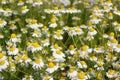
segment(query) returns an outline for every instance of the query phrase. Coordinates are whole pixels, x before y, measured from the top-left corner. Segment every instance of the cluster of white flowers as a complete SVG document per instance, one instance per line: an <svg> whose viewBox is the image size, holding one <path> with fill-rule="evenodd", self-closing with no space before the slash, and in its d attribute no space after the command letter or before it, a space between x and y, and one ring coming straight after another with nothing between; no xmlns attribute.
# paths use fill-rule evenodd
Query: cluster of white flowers
<svg viewBox="0 0 120 80"><path fill-rule="evenodd" d="M0 76L3 79L8 80L69 80L95 80L93 79L100 80L120 80L120 71L119 73L120 67L120 23L119 16L120 18L119 3L118 5L119 0L94 0L83 0L85 1L79 0L1 0L0 3L0 61Z"/></svg>

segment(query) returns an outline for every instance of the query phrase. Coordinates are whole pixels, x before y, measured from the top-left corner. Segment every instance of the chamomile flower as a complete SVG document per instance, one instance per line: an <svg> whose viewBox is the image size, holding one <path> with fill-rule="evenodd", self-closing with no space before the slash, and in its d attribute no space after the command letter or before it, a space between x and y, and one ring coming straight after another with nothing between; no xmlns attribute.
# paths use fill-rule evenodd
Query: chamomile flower
<svg viewBox="0 0 120 80"><path fill-rule="evenodd" d="M11 71L16 71L15 63L13 62L9 62L10 70Z"/></svg>
<svg viewBox="0 0 120 80"><path fill-rule="evenodd" d="M24 14L28 12L30 10L26 8L28 7L26 6L22 6L21 10L22 12L22 14Z"/></svg>
<svg viewBox="0 0 120 80"><path fill-rule="evenodd" d="M113 49L116 45L117 47L118 41L114 38L112 39L109 41L108 41L107 45L113 47Z"/></svg>
<svg viewBox="0 0 120 80"><path fill-rule="evenodd" d="M96 18L98 17L94 17L90 20L93 24L97 24L103 20Z"/></svg>
<svg viewBox="0 0 120 80"><path fill-rule="evenodd" d="M87 68L87 63L86 65L85 61L79 61L81 62L77 62L78 67L81 68Z"/></svg>
<svg viewBox="0 0 120 80"><path fill-rule="evenodd" d="M43 76L42 80L52 80L54 79L50 76Z"/></svg>
<svg viewBox="0 0 120 80"><path fill-rule="evenodd" d="M113 78L115 73L115 70L108 70L110 71L106 72L106 76L109 78Z"/></svg>
<svg viewBox="0 0 120 80"><path fill-rule="evenodd" d="M92 52L92 51L91 47L90 49L88 45L83 45L80 50L80 54L87 54Z"/></svg>
<svg viewBox="0 0 120 80"><path fill-rule="evenodd" d="M21 32L25 34L28 32L27 29L28 28L21 28Z"/></svg>
<svg viewBox="0 0 120 80"><path fill-rule="evenodd" d="M41 31L38 29L34 29L34 32L32 34L33 37L41 37Z"/></svg>
<svg viewBox="0 0 120 80"><path fill-rule="evenodd" d="M67 75L70 79L75 79L75 78L77 75L77 71L73 68L71 67L68 72Z"/></svg>
<svg viewBox="0 0 120 80"><path fill-rule="evenodd" d="M14 46L10 47L8 47L8 55L17 55L19 51L18 48L17 48Z"/></svg>
<svg viewBox="0 0 120 80"><path fill-rule="evenodd" d="M19 0L18 4L16 5L20 6L24 5L24 4L23 0Z"/></svg>
<svg viewBox="0 0 120 80"><path fill-rule="evenodd" d="M10 41L14 42L15 44L18 40L17 35L14 33L12 33L11 36Z"/></svg>
<svg viewBox="0 0 120 80"><path fill-rule="evenodd" d="M99 59L95 56L91 56L90 59L91 61L95 61L95 62Z"/></svg>
<svg viewBox="0 0 120 80"><path fill-rule="evenodd" d="M97 32L94 28L90 28L88 32L89 35L93 36L97 34Z"/></svg>
<svg viewBox="0 0 120 80"><path fill-rule="evenodd" d="M116 27L114 28L118 31L120 31L120 23L117 23Z"/></svg>
<svg viewBox="0 0 120 80"><path fill-rule="evenodd" d="M10 24L10 29L14 30L17 29L16 25L13 23Z"/></svg>
<svg viewBox="0 0 120 80"><path fill-rule="evenodd" d="M61 47L56 43L55 44L51 46L51 51L56 52L57 50L61 50L63 48Z"/></svg>
<svg viewBox="0 0 120 80"><path fill-rule="evenodd" d="M44 3L40 0L35 0L35 3L34 1L33 6L39 6L43 4Z"/></svg>
<svg viewBox="0 0 120 80"><path fill-rule="evenodd" d="M4 28L2 27L6 26L7 22L4 20L0 19L0 28Z"/></svg>
<svg viewBox="0 0 120 80"><path fill-rule="evenodd" d="M40 68L44 67L44 63L42 59L43 58L36 58L34 62L33 60L32 67L34 69L42 69Z"/></svg>
<svg viewBox="0 0 120 80"><path fill-rule="evenodd" d="M24 80L34 80L33 76L29 75L25 75L25 77L21 79Z"/></svg>
<svg viewBox="0 0 120 80"><path fill-rule="evenodd" d="M60 50L56 50L56 52L53 52L53 56L55 59L55 61L62 62L64 62L65 61L64 56L65 58L65 54Z"/></svg>
<svg viewBox="0 0 120 80"><path fill-rule="evenodd" d="M76 48L75 49L74 45L70 45L68 50L66 52L67 54L71 54L71 55L75 54Z"/></svg>
<svg viewBox="0 0 120 80"><path fill-rule="evenodd" d="M27 56L29 55L24 55L20 58L22 59L25 64L26 62L26 64L31 62L32 60Z"/></svg>
<svg viewBox="0 0 120 80"><path fill-rule="evenodd" d="M7 58L4 53L0 53L0 60L4 60L7 59Z"/></svg>
<svg viewBox="0 0 120 80"><path fill-rule="evenodd" d="M4 14L4 16L8 17L12 15L13 11L11 9L7 8L6 7Z"/></svg>
<svg viewBox="0 0 120 80"><path fill-rule="evenodd" d="M94 48L94 51L97 53L104 53L103 47L101 46L102 47L98 47Z"/></svg>
<svg viewBox="0 0 120 80"><path fill-rule="evenodd" d="M76 80L87 80L88 78L84 72L78 72Z"/></svg>
<svg viewBox="0 0 120 80"><path fill-rule="evenodd" d="M40 46L39 43L35 42L33 42L29 44L27 48L27 50L29 50L33 52L42 50L41 44Z"/></svg>
<svg viewBox="0 0 120 80"><path fill-rule="evenodd" d="M53 62L49 62L48 65L47 69L46 70L48 73L52 73L58 69L59 68L58 63Z"/></svg>
<svg viewBox="0 0 120 80"><path fill-rule="evenodd" d="M77 35L82 35L83 33L82 29L81 28L77 26L76 28L75 26L75 30L74 34Z"/></svg>
<svg viewBox="0 0 120 80"><path fill-rule="evenodd" d="M49 46L50 44L49 38L46 39L41 41L43 46L46 47L44 46Z"/></svg>
<svg viewBox="0 0 120 80"><path fill-rule="evenodd" d="M105 58L105 59L108 63L110 61L114 61L118 58L117 57L110 53L108 53Z"/></svg>
<svg viewBox="0 0 120 80"><path fill-rule="evenodd" d="M51 19L51 21L49 27L53 28L57 27L57 24L55 19Z"/></svg>
<svg viewBox="0 0 120 80"><path fill-rule="evenodd" d="M93 66L96 68L98 69L96 70L104 70L104 65L103 67L104 63L103 60L98 60L96 65Z"/></svg>
<svg viewBox="0 0 120 80"><path fill-rule="evenodd" d="M63 38L62 33L63 35L63 31L59 30L58 29L55 33L54 37L55 39L62 40Z"/></svg>
<svg viewBox="0 0 120 80"><path fill-rule="evenodd" d="M9 64L7 60L0 60L0 71L1 71L7 68Z"/></svg>
<svg viewBox="0 0 120 80"><path fill-rule="evenodd" d="M38 26L37 21L36 19L32 19L31 21L31 19L25 22L29 22L28 23L27 27L34 29L38 29L39 24Z"/></svg>
<svg viewBox="0 0 120 80"><path fill-rule="evenodd" d="M109 35L110 40L111 39L114 39L114 32L111 32Z"/></svg>
<svg viewBox="0 0 120 80"><path fill-rule="evenodd" d="M31 4L33 3L33 0L26 0L26 3Z"/></svg>

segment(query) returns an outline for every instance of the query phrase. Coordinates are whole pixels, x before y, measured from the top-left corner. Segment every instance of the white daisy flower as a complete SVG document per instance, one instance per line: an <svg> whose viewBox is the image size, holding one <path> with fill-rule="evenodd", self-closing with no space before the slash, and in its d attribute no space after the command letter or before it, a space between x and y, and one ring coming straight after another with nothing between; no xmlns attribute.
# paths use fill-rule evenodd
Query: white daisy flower
<svg viewBox="0 0 120 80"><path fill-rule="evenodd" d="M87 68L87 63L86 65L85 61L79 61L81 62L77 62L78 67L81 68Z"/></svg>
<svg viewBox="0 0 120 80"><path fill-rule="evenodd" d="M44 63L42 59L42 58L38 59L35 59L35 61L33 61L32 66L33 69L42 69L40 68L44 67Z"/></svg>
<svg viewBox="0 0 120 80"><path fill-rule="evenodd" d="M97 34L97 32L94 28L90 28L88 32L89 35L93 36Z"/></svg>
<svg viewBox="0 0 120 80"><path fill-rule="evenodd" d="M53 56L55 59L55 61L62 62L64 62L65 61L64 56L65 58L65 54L60 50L56 50L56 52L53 52Z"/></svg>
<svg viewBox="0 0 120 80"><path fill-rule="evenodd" d="M57 27L57 24L55 19L51 19L51 21L49 27L53 28Z"/></svg>
<svg viewBox="0 0 120 80"><path fill-rule="evenodd" d="M0 28L4 28L2 27L6 26L7 22L5 20L1 20L0 18Z"/></svg>
<svg viewBox="0 0 120 80"><path fill-rule="evenodd" d="M45 76L41 79L44 80L52 80L54 79L50 76Z"/></svg>
<svg viewBox="0 0 120 80"><path fill-rule="evenodd" d="M77 75L77 78L74 80L88 80L89 76L88 76L84 73L83 72L79 72Z"/></svg>
<svg viewBox="0 0 120 80"><path fill-rule="evenodd" d="M76 50L76 48L74 48L74 45L70 45L68 50L66 52L67 54L71 54L71 55L75 54Z"/></svg>
<svg viewBox="0 0 120 80"><path fill-rule="evenodd" d="M96 68L98 69L96 70L104 70L104 65L103 67L104 63L102 60L98 60L96 65L93 66Z"/></svg>
<svg viewBox="0 0 120 80"><path fill-rule="evenodd" d="M48 68L45 70L49 73L52 73L58 69L59 67L57 63L49 62L48 64Z"/></svg>
<svg viewBox="0 0 120 80"><path fill-rule="evenodd" d="M77 72L74 68L70 68L68 72L67 71L67 76L71 79L75 79L76 75L77 77Z"/></svg>
<svg viewBox="0 0 120 80"><path fill-rule="evenodd" d="M21 79L24 80L34 80L33 76L29 75L25 75L25 77Z"/></svg>
<svg viewBox="0 0 120 80"><path fill-rule="evenodd" d="M115 70L108 70L110 71L106 72L106 76L109 78L113 78L115 73Z"/></svg>
<svg viewBox="0 0 120 80"><path fill-rule="evenodd" d="M114 48L116 48L114 47L118 45L118 41L114 38L112 39L109 41L108 41L107 45L113 47Z"/></svg>
<svg viewBox="0 0 120 80"><path fill-rule="evenodd" d="M0 60L0 71L1 71L7 68L9 64L7 60Z"/></svg>
<svg viewBox="0 0 120 80"><path fill-rule="evenodd" d="M35 3L34 1L33 6L39 6L43 4L44 3L40 0L35 0Z"/></svg>
<svg viewBox="0 0 120 80"><path fill-rule="evenodd" d="M17 49L14 45L13 47L9 47L8 50L8 55L17 55L19 52L18 47Z"/></svg>
<svg viewBox="0 0 120 80"><path fill-rule="evenodd" d="M94 48L94 51L97 53L104 53L103 47L101 46L102 47L98 47Z"/></svg>
<svg viewBox="0 0 120 80"><path fill-rule="evenodd" d="M22 6L21 10L22 8L21 12L22 10L22 14L24 14L28 12L30 10L26 8L28 7L26 6Z"/></svg>

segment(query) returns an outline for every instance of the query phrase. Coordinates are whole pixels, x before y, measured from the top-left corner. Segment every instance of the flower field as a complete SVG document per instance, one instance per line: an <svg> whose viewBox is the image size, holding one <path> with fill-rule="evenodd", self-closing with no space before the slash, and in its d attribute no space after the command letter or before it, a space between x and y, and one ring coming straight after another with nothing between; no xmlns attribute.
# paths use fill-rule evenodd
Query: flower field
<svg viewBox="0 0 120 80"><path fill-rule="evenodd" d="M0 80L120 80L120 5L120 0L0 0Z"/></svg>

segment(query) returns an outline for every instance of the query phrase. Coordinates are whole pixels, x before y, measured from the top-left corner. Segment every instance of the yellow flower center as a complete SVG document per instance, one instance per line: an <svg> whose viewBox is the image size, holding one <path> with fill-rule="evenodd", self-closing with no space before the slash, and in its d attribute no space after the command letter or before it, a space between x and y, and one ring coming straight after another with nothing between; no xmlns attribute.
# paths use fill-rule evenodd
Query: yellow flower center
<svg viewBox="0 0 120 80"><path fill-rule="evenodd" d="M33 24L36 24L37 22L38 21L34 19L30 22Z"/></svg>
<svg viewBox="0 0 120 80"><path fill-rule="evenodd" d="M28 58L28 56L23 56L23 60L27 60Z"/></svg>
<svg viewBox="0 0 120 80"><path fill-rule="evenodd" d="M3 61L0 61L0 65L4 65L5 64L5 60L1 60Z"/></svg>
<svg viewBox="0 0 120 80"><path fill-rule="evenodd" d="M34 33L37 34L38 32L37 28L35 31L34 29Z"/></svg>
<svg viewBox="0 0 120 80"><path fill-rule="evenodd" d="M0 24L4 23L3 22L3 20L0 20Z"/></svg>
<svg viewBox="0 0 120 80"><path fill-rule="evenodd" d="M40 2L42 0L36 0L36 2Z"/></svg>
<svg viewBox="0 0 120 80"><path fill-rule="evenodd" d="M58 55L63 53L59 50L56 51L56 52Z"/></svg>
<svg viewBox="0 0 120 80"><path fill-rule="evenodd" d="M90 32L94 32L94 29L92 28L90 28Z"/></svg>
<svg viewBox="0 0 120 80"><path fill-rule="evenodd" d="M55 19L51 19L51 23L55 23L57 21Z"/></svg>
<svg viewBox="0 0 120 80"><path fill-rule="evenodd" d="M54 7L54 10L58 10L58 7Z"/></svg>
<svg viewBox="0 0 120 80"><path fill-rule="evenodd" d="M82 74L83 73L78 73L78 78L80 79L84 79L85 78L85 74L84 73Z"/></svg>
<svg viewBox="0 0 120 80"><path fill-rule="evenodd" d="M60 33L56 33L56 34L59 38L61 35Z"/></svg>
<svg viewBox="0 0 120 80"><path fill-rule="evenodd" d="M81 48L83 50L81 51L85 51L88 50L88 46L86 45L85 45Z"/></svg>
<svg viewBox="0 0 120 80"><path fill-rule="evenodd" d="M1 53L0 54L0 58L3 58L4 55Z"/></svg>
<svg viewBox="0 0 120 80"><path fill-rule="evenodd" d="M32 43L32 46L36 48L40 47L41 46L37 43Z"/></svg>
<svg viewBox="0 0 120 80"><path fill-rule="evenodd" d="M50 80L50 78L49 77L45 77L45 80Z"/></svg>
<svg viewBox="0 0 120 80"><path fill-rule="evenodd" d="M49 68L52 68L56 65L52 62L50 62L48 65Z"/></svg>
<svg viewBox="0 0 120 80"><path fill-rule="evenodd" d="M79 29L77 29L76 32L81 32L81 30Z"/></svg>
<svg viewBox="0 0 120 80"><path fill-rule="evenodd" d="M74 45L70 45L69 48L70 50L74 50Z"/></svg>
<svg viewBox="0 0 120 80"><path fill-rule="evenodd" d="M69 70L70 73L74 72L74 70L75 69L71 68Z"/></svg>
<svg viewBox="0 0 120 80"><path fill-rule="evenodd" d="M114 74L115 71L113 70L111 70L107 73L111 75Z"/></svg>
<svg viewBox="0 0 120 80"><path fill-rule="evenodd" d="M101 49L98 47L95 49L99 51Z"/></svg>
<svg viewBox="0 0 120 80"><path fill-rule="evenodd" d="M40 59L39 59L35 60L36 65L37 64L40 64L41 60L40 62Z"/></svg>
<svg viewBox="0 0 120 80"><path fill-rule="evenodd" d="M15 49L15 47L11 47L10 50L12 53Z"/></svg>
<svg viewBox="0 0 120 80"><path fill-rule="evenodd" d="M100 62L99 64L98 62L98 66L101 67L104 65Z"/></svg>
<svg viewBox="0 0 120 80"><path fill-rule="evenodd" d="M114 36L114 33L112 32L111 31L110 36Z"/></svg>
<svg viewBox="0 0 120 80"><path fill-rule="evenodd" d="M54 47L56 49L58 49L58 44L55 44Z"/></svg>
<svg viewBox="0 0 120 80"><path fill-rule="evenodd" d="M111 41L112 43L116 43L118 41L116 39L112 39Z"/></svg>
<svg viewBox="0 0 120 80"><path fill-rule="evenodd" d="M22 10L25 10L27 7L28 6L22 6Z"/></svg>
<svg viewBox="0 0 120 80"><path fill-rule="evenodd" d="M85 61L81 61L81 64L84 65L85 63Z"/></svg>
<svg viewBox="0 0 120 80"><path fill-rule="evenodd" d="M11 38L16 38L16 34L12 33L14 34L11 34Z"/></svg>
<svg viewBox="0 0 120 80"><path fill-rule="evenodd" d="M14 67L15 65L12 61L10 64L10 67Z"/></svg>
<svg viewBox="0 0 120 80"><path fill-rule="evenodd" d="M120 48L120 44L118 44L117 47Z"/></svg>
<svg viewBox="0 0 120 80"><path fill-rule="evenodd" d="M72 27L69 28L71 32L73 30L75 29Z"/></svg>

